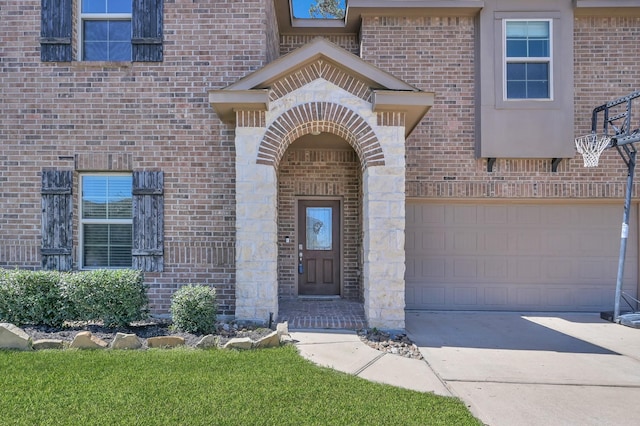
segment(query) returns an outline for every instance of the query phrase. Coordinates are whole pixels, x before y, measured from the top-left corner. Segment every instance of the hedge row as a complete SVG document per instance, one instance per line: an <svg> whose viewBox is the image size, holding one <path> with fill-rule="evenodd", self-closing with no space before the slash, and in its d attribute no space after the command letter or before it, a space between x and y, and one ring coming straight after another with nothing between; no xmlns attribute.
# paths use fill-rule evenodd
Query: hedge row
<svg viewBox="0 0 640 426"><path fill-rule="evenodd" d="M148 314L148 300L142 272L135 270L97 270L65 273L50 271L5 270L0 268L0 322L9 322L17 325L32 324L60 326L66 321L103 321L106 326L125 326L131 322L144 319Z"/></svg>

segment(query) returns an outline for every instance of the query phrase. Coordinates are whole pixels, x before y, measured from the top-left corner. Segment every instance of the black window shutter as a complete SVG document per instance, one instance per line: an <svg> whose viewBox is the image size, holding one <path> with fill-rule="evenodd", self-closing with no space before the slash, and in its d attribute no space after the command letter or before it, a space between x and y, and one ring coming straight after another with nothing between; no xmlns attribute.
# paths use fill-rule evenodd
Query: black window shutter
<svg viewBox="0 0 640 426"><path fill-rule="evenodd" d="M72 31L72 0L41 0L41 60L45 62L68 62L72 61L72 47L71 43Z"/></svg>
<svg viewBox="0 0 640 426"><path fill-rule="evenodd" d="M65 271L72 270L72 248L73 210L72 187L73 171L57 170L43 170L42 175L41 198L42 215L41 222L42 240L41 249L42 265L43 269Z"/></svg>
<svg viewBox="0 0 640 426"><path fill-rule="evenodd" d="M163 192L164 176L162 171L134 171L133 176L133 186L132 190L133 200L133 241L132 252L134 268L149 272L162 272L164 268L164 197Z"/></svg>
<svg viewBox="0 0 640 426"><path fill-rule="evenodd" d="M132 60L142 62L161 62L163 59L163 0L133 0L132 19Z"/></svg>

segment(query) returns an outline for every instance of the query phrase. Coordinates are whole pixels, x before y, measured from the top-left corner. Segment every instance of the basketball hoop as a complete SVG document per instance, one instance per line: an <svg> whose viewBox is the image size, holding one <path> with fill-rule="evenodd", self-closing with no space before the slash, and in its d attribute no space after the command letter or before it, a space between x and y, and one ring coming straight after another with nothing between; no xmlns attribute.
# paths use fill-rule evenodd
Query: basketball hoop
<svg viewBox="0 0 640 426"><path fill-rule="evenodd" d="M575 143L578 153L582 154L584 162L584 167L594 167L598 166L599 158L601 154L610 144L611 138L605 135L598 137L597 133L593 133L588 135L582 136L575 139Z"/></svg>

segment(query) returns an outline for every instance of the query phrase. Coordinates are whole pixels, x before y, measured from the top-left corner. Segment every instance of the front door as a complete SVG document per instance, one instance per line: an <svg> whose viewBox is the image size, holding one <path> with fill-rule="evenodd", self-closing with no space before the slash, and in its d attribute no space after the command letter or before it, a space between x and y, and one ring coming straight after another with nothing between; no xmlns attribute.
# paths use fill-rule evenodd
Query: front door
<svg viewBox="0 0 640 426"><path fill-rule="evenodd" d="M300 295L340 295L340 251L341 246L340 225L340 202L336 200L299 200L298 205L298 277Z"/></svg>

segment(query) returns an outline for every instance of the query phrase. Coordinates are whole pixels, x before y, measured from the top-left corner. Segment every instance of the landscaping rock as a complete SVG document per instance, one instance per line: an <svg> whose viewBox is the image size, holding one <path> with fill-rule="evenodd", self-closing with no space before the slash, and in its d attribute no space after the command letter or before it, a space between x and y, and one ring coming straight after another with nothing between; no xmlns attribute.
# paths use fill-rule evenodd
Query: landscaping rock
<svg viewBox="0 0 640 426"><path fill-rule="evenodd" d="M77 333L69 347L76 349L102 349L107 348L108 344L101 339L95 336L89 331L82 331Z"/></svg>
<svg viewBox="0 0 640 426"><path fill-rule="evenodd" d="M294 343L294 339L290 336L292 335L286 334L288 335L284 335L280 336L280 342L281 344L285 344Z"/></svg>
<svg viewBox="0 0 640 426"><path fill-rule="evenodd" d="M178 336L160 336L158 337L152 337L147 339L147 344L149 348L173 348L179 346L183 346L185 343L185 338Z"/></svg>
<svg viewBox="0 0 640 426"><path fill-rule="evenodd" d="M209 349L218 347L219 341L219 337L211 334L204 336L195 346L196 348L201 349Z"/></svg>
<svg viewBox="0 0 640 426"><path fill-rule="evenodd" d="M277 324L276 329L277 332L279 337L286 336L284 335L289 335L288 324L288 323L286 320L285 322Z"/></svg>
<svg viewBox="0 0 640 426"><path fill-rule="evenodd" d="M57 349L64 349L64 341L59 339L41 339L34 341L32 346L34 350Z"/></svg>
<svg viewBox="0 0 640 426"><path fill-rule="evenodd" d="M110 345L110 349L120 349L124 350L131 349L138 349L142 348L142 343L136 334L130 334L118 332L113 340Z"/></svg>
<svg viewBox="0 0 640 426"><path fill-rule="evenodd" d="M0 323L0 349L31 350L32 344L30 336L24 331L15 325L8 323Z"/></svg>
<svg viewBox="0 0 640 426"><path fill-rule="evenodd" d="M224 349L241 349L243 350L252 348L254 343L252 339L248 337L241 338L232 338L224 345Z"/></svg>
<svg viewBox="0 0 640 426"><path fill-rule="evenodd" d="M261 338L252 345L256 348L267 348L276 347L280 346L280 337L278 331L273 331L273 332Z"/></svg>

